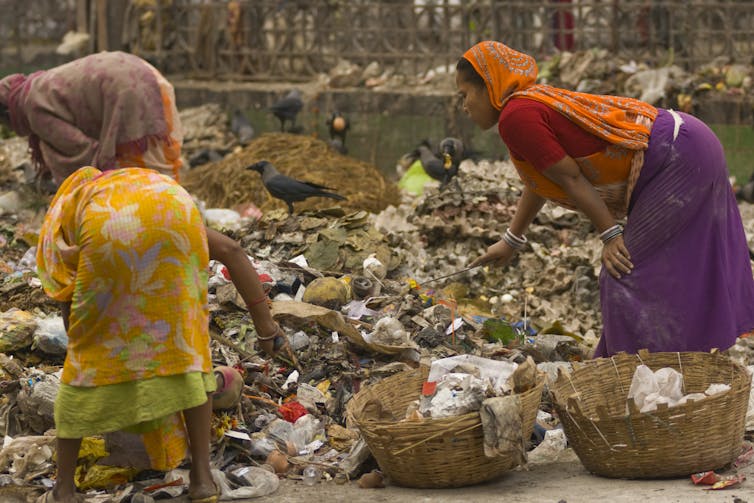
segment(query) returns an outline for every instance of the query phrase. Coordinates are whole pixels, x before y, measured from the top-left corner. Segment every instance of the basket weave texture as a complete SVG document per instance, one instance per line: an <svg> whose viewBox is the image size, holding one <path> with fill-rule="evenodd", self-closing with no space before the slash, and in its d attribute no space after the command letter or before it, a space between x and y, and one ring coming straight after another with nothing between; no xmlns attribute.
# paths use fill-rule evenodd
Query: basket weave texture
<svg viewBox="0 0 754 503"><path fill-rule="evenodd" d="M745 369L724 355L715 352L649 353L641 350L638 355L620 354L610 358L601 358L575 365L572 373L562 373L550 388L555 408L562 422L569 442L587 470L598 475L615 478L661 478L686 476L698 472L718 469L733 461L740 453L744 437L745 421L751 380ZM662 404L656 410L640 414L633 401L627 403L628 393L636 367L643 363L654 371L668 366L683 374L684 393L704 392L711 383L730 384L730 391L670 408Z"/></svg>
<svg viewBox="0 0 754 503"><path fill-rule="evenodd" d="M430 368L423 366L418 369L399 373L363 389L350 400L347 406L347 417L357 425L383 473L389 477L394 484L406 487L427 488L443 488L469 486L496 478L518 465L513 456L485 457L483 444L484 436L479 412L475 412L444 418L428 418L418 421L378 421L361 419L360 413L365 403L376 399L397 418L404 418L408 405L420 397L422 386L428 375ZM537 386L520 395L523 438L528 441L532 433L545 382L544 376L538 376Z"/></svg>

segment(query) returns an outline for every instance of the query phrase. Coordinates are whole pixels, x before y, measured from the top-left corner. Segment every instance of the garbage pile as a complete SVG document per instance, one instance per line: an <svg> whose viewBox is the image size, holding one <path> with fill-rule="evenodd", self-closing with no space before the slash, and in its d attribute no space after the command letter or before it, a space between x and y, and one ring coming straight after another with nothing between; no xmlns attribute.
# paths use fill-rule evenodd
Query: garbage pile
<svg viewBox="0 0 754 503"><path fill-rule="evenodd" d="M656 66L618 56L606 49L595 48L576 52L563 51L536 62L539 69L538 82L588 93L635 97L658 106L692 113L700 101L716 97L735 97L751 100L754 66L749 62L733 61L729 56L718 56L706 64L694 69L685 69L673 63L672 54L664 64ZM374 62L363 68L358 65L343 61L331 70L326 79L327 86L332 88L360 86L377 90L403 88L453 90L452 67L441 66L415 76L404 75L389 68L384 69Z"/></svg>
<svg viewBox="0 0 754 503"><path fill-rule="evenodd" d="M360 209L372 212L378 212L399 200L398 190L394 183L387 180L379 169L363 161L339 154L323 141L309 136L280 133L267 133L251 141L246 147L237 149L219 160L201 165L190 171L182 182L188 191L211 207L230 208L253 204L264 211L286 207L282 202L271 198L265 190L258 173L245 169L257 161L268 160L283 174L336 189L338 193L347 198L341 205L344 209ZM297 204L297 209L326 208L332 206L332 200L314 198ZM196 158L196 154L190 154L191 150L184 149L188 157Z"/></svg>
<svg viewBox="0 0 754 503"><path fill-rule="evenodd" d="M347 420L346 405L360 389L398 372L461 354L520 365L531 358L539 370L553 377L559 368L590 357L600 332L597 285L600 245L589 221L573 212L547 205L528 231L530 246L507 269L479 268L436 282L431 279L461 270L501 235L502 224L511 218L521 186L509 162L463 161L458 181L462 190L428 187L421 196L400 200L396 189L380 178L361 181L377 169L322 149L315 139L269 134L219 160L191 171L185 186L210 209L248 201L262 208L261 218L239 212L218 226L243 244L269 291L273 314L287 335L299 361L265 358L255 348L256 334L248 313L220 263L210 263L210 324L213 360L219 387L213 418L212 462L225 499L246 498L276 492L281 477L311 485L330 479L341 484L364 476L362 487L376 487L375 462L358 430ZM0 499L15 492L39 493L52 485L54 476L53 408L66 341L57 306L45 297L35 272L34 249L48 199L23 183L12 140L0 143L0 180L7 180L0 195L0 345L0 427L7 438L0 454ZM175 470L166 474L103 463L118 439L89 438L84 440L79 461L79 486L94 501L106 496L120 502L138 494L141 501L185 492L186 471ZM266 157L295 174L299 168L312 180L345 179L337 171L354 175L339 189L350 198L341 206L304 206L291 216L277 202L265 201L258 175L244 172L246 163ZM538 456L550 459L566 446L561 434L545 401L531 446L548 439ZM754 338L743 339L730 353L745 364L754 364ZM443 392L443 411L458 409L459 404L446 402L454 394Z"/></svg>
<svg viewBox="0 0 754 503"><path fill-rule="evenodd" d="M643 63L616 57L605 49L558 53L539 63L539 82L589 93L635 97L655 105L692 113L697 102L711 96L722 96L750 98L752 90L752 77L754 70L751 63L736 62L725 56L716 57L708 63L689 72L674 64L671 57L665 65L653 68Z"/></svg>

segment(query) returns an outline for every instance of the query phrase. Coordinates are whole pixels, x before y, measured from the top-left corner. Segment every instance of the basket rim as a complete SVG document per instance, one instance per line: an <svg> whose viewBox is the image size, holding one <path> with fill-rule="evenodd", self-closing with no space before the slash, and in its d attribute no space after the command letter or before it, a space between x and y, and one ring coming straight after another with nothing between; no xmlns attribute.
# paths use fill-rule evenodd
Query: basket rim
<svg viewBox="0 0 754 503"><path fill-rule="evenodd" d="M433 427L445 427L468 421L473 421L481 423L481 417L479 411L472 411L462 414L451 416L435 418L431 417L425 417L415 421L395 420L396 421L374 420L362 420L355 411L350 410L349 412L354 422L361 431L365 429L372 430L394 431L398 432L403 429L411 429L420 426L424 428ZM522 397L536 391L540 396L547 381L546 373L538 370L536 376L536 384L528 390L517 395ZM419 373L422 369L412 369L414 370L401 372L389 377L398 376L410 372ZM360 394L370 388L365 388L351 398L348 404L352 403ZM386 379L370 385L372 387L385 384Z"/></svg>
<svg viewBox="0 0 754 503"><path fill-rule="evenodd" d="M558 378L550 384L549 390L552 397L554 406L568 412L572 417L579 417L594 422L614 420L623 420L630 418L651 417L660 419L664 417L689 414L700 408L705 408L737 399L741 395L748 396L751 384L747 369L729 357L715 350L708 352L659 352L651 353L642 349L638 354L631 354L622 352L610 357L593 359L573 366L572 370L568 371L558 368ZM704 358L708 366L714 365L718 366L722 362L728 365L733 373L734 379L729 383L730 389L718 394L708 396L703 399L689 401L683 404L660 408L645 412L627 410L622 414L600 414L588 415L579 407L573 407L570 398L581 393L573 384L572 376L589 373L593 367L606 365L607 361L618 359L623 363L628 359L638 358L637 365L648 364L643 360L650 360L669 356L677 354L679 359L684 358ZM570 387L572 393L563 392Z"/></svg>

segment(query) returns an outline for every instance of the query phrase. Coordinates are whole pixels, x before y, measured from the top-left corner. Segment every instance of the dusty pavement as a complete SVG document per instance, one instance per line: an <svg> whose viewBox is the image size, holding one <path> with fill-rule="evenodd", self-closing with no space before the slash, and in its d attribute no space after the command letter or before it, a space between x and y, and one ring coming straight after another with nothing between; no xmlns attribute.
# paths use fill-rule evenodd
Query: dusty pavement
<svg viewBox="0 0 754 503"><path fill-rule="evenodd" d="M271 496L254 500L259 503L280 502L290 503L307 501L412 503L435 502L493 502L506 501L518 503L584 503L611 502L615 503L660 502L754 503L754 464L740 470L750 479L737 487L714 491L704 490L702 486L694 486L690 478L652 481L635 481L608 479L588 474L571 449L560 455L558 462L535 465L531 465L529 471L520 470L511 472L495 482L460 489L413 489L390 486L383 489L361 489L354 483L344 486L327 483L312 487L289 481L282 484L277 492Z"/></svg>
<svg viewBox="0 0 754 503"><path fill-rule="evenodd" d="M658 480L625 480L604 478L592 475L585 470L572 450L568 449L560 454L557 462L530 465L528 470L511 471L495 482L457 489L414 489L391 486L381 489L360 489L355 482L344 485L336 485L332 480L309 488L298 481L282 480L279 490L267 497L234 501L238 502L273 503L375 502L396 503L508 502L523 503L595 503L599 502L624 503L648 502L655 503L754 503L754 463L742 468L737 472L745 474L748 480L738 486L722 490L705 490L705 486L695 486L689 478ZM176 503L188 503L184 497L171 500Z"/></svg>

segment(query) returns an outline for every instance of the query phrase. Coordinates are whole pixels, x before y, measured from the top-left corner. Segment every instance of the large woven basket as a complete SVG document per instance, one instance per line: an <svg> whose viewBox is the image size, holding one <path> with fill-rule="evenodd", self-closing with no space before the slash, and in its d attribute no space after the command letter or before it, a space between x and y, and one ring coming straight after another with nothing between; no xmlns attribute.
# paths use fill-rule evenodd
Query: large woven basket
<svg viewBox="0 0 754 503"><path fill-rule="evenodd" d="M442 488L467 486L494 479L515 467L517 463L512 456L485 457L483 445L483 432L479 412L474 412L452 417L403 422L363 420L358 416L365 403L374 399L379 400L385 409L398 418L404 417L409 404L420 397L422 386L428 375L429 367L423 366L418 369L399 373L363 389L350 400L347 406L347 417L357 425L382 471L396 485L421 488ZM537 385L521 395L522 423L523 438L528 440L532 433L545 381L544 376L540 376Z"/></svg>
<svg viewBox="0 0 754 503"><path fill-rule="evenodd" d="M745 369L727 357L716 352L654 353L640 351L638 355L620 354L610 358L601 358L575 365L573 373L561 373L555 383L550 385L555 408L562 422L569 442L586 468L597 475L618 478L662 478L686 476L693 473L721 468L735 459L740 452L744 438L745 420L751 380ZM730 384L730 391L674 407L661 406L655 411L640 413L633 402L627 403L628 392L636 367L643 363L654 371L668 366L683 374L684 393L704 392L711 383Z"/></svg>

